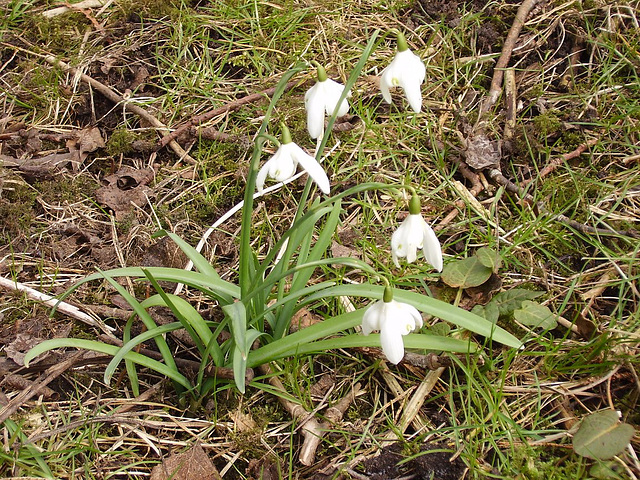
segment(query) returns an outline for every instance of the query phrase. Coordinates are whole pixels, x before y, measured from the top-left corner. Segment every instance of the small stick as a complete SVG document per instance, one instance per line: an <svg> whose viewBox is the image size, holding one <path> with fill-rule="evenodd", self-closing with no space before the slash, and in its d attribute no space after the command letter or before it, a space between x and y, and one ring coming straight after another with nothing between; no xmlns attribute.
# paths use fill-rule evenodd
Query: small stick
<svg viewBox="0 0 640 480"><path fill-rule="evenodd" d="M306 466L310 466L314 464L315 455L318 447L330 424L339 422L348 408L360 391L361 387L359 383L354 385L350 393L339 401L333 406L328 408L325 415L327 422L320 422L301 405L290 401L282 396L277 398L283 406L289 413L293 419L299 422L299 426L302 430L303 442L299 456L299 461ZM278 377L272 374L270 367L266 364L259 367L259 371L264 375L269 377L268 380L271 385L282 392L286 393L286 389Z"/></svg>
<svg viewBox="0 0 640 480"><path fill-rule="evenodd" d="M475 197L484 189L479 176L469 168L463 160L459 159L455 161L459 170L465 178L469 180L472 184L472 188L468 191ZM458 214L459 209L463 209L465 207L466 203L464 199L459 199L454 202L454 205L450 212L434 228L435 231L440 231L454 219Z"/></svg>
<svg viewBox="0 0 640 480"><path fill-rule="evenodd" d="M4 378L0 384L8 387L14 390L23 390L33 386L34 382L23 377L23 376L15 374L7 373ZM42 386L39 391L45 400L57 398L58 393L48 387Z"/></svg>
<svg viewBox="0 0 640 480"><path fill-rule="evenodd" d="M137 115L161 131L169 131L168 127L155 117L139 106L127 101L108 86L79 71L75 68L71 66L51 55L45 55L43 58L49 63L68 71L74 75L80 73L80 79L102 94L104 96L116 104L122 104L125 109ZM185 160L192 164L197 164L196 160L191 157L175 140L167 142L172 149L180 158Z"/></svg>
<svg viewBox="0 0 640 480"><path fill-rule="evenodd" d="M501 92L504 73L504 69L509 65L510 58L519 36L529 14L539 0L524 0L520 6L516 14L514 21L505 41L501 54L494 68L494 72L489 92L481 106L480 111L480 116L489 111L496 102Z"/></svg>
<svg viewBox="0 0 640 480"><path fill-rule="evenodd" d="M516 124L517 94L517 90L515 78L515 72L513 68L509 68L504 73L504 87L506 96L505 100L506 106L505 123L503 136L505 141L509 142L513 140Z"/></svg>
<svg viewBox="0 0 640 480"><path fill-rule="evenodd" d="M102 94L117 105L122 104L125 109L139 116L152 125L160 130L167 131L169 130L166 125L142 108L132 103L127 101L109 87L95 79L81 72L77 69L60 60L52 55L42 55L17 46L2 42L3 45L10 48L43 58L46 62L69 72L75 75L79 75L80 79ZM186 160L193 165L197 163L176 141L167 141L163 146L168 144L180 158Z"/></svg>
<svg viewBox="0 0 640 480"><path fill-rule="evenodd" d="M583 144L579 145L574 151L564 154L550 161L538 174L536 178L540 179L545 177L554 171L562 164L568 161L578 157L588 148L595 145L599 142L598 138L592 139ZM520 181L520 186L525 186L532 182L534 178Z"/></svg>
<svg viewBox="0 0 640 480"><path fill-rule="evenodd" d="M636 238L638 234L633 231L619 231L611 229L591 227L576 221L562 214L555 214L551 212L540 202L536 203L534 198L529 194L524 191L521 187L507 179L498 169L492 168L487 171L488 175L492 180L500 185L504 186L506 190L519 196L525 203L536 206L540 212L551 215L554 219L571 227L582 233L588 234L625 236L627 237Z"/></svg>
<svg viewBox="0 0 640 480"><path fill-rule="evenodd" d="M49 368L41 378L25 389L16 396L0 410L0 425L4 422L20 408L25 403L30 399L35 396L44 388L55 379L61 375L76 362L76 360L84 354L84 352L79 352L68 359Z"/></svg>
<svg viewBox="0 0 640 480"><path fill-rule="evenodd" d="M27 297L32 300L38 301L88 325L99 328L108 336L113 337L114 328L106 325L99 318L95 318L82 311L78 308L68 303L61 301L54 297L36 290L21 283L0 276L0 286L12 290L20 291L26 293Z"/></svg>
<svg viewBox="0 0 640 480"><path fill-rule="evenodd" d="M190 132L192 136L221 142L236 143L248 149L253 145L253 141L248 136L244 135L227 134L212 127L203 128L191 127Z"/></svg>
<svg viewBox="0 0 640 480"><path fill-rule="evenodd" d="M203 114L193 117L188 121L163 137L159 142L160 149L173 141L182 134L187 131L192 127L205 122L219 115L238 109L242 106L271 96L276 92L276 86L263 91L245 96L232 101L220 107L218 107ZM286 84L284 91L288 91L298 84L295 80Z"/></svg>

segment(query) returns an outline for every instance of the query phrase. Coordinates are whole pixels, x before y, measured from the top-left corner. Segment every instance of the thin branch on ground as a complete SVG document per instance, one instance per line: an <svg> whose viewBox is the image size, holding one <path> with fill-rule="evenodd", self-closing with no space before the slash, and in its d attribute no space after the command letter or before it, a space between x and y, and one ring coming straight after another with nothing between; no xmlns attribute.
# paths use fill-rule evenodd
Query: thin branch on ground
<svg viewBox="0 0 640 480"><path fill-rule="evenodd" d="M52 55L43 55L6 43L2 42L3 46L24 52L30 55L34 55L44 59L48 63L69 72L74 75L78 75L81 80L86 83L99 92L108 99L117 105L123 105L123 108L138 116L156 128L160 131L169 132L168 127L155 117L144 109L133 103L128 101L123 97L106 85L64 62ZM198 163L174 140L166 142L179 157L181 159L193 164Z"/></svg>
<svg viewBox="0 0 640 480"><path fill-rule="evenodd" d="M47 306L54 308L59 312L69 316L90 326L98 328L104 332L108 337L113 337L114 328L104 324L101 319L89 315L73 305L59 300L55 297L38 291L21 283L2 277L0 277L0 286L10 290L24 292L29 299L40 302Z"/></svg>
<svg viewBox="0 0 640 480"><path fill-rule="evenodd" d="M479 118L490 110L495 104L501 93L504 73L504 69L508 66L511 56L515 47L521 31L531 10L535 7L539 0L524 0L519 8L511 28L505 40L501 54L494 68L494 72L489 92L487 96L481 105Z"/></svg>
<svg viewBox="0 0 640 480"><path fill-rule="evenodd" d="M537 175L538 176L520 182L520 186L524 187L533 181L546 177L564 163L568 161L576 158L583 154L588 148L594 146L600 141L597 137L588 141L580 145L574 150L551 160Z"/></svg>
<svg viewBox="0 0 640 480"><path fill-rule="evenodd" d="M466 179L472 183L471 189L469 189L469 193L475 198L484 188L479 176L469 168L467 164L461 159L453 160L457 165L458 169ZM459 199L455 201L453 206L450 211L434 228L435 231L439 231L446 227L458 214L461 209L465 208L467 202L463 199Z"/></svg>
<svg viewBox="0 0 640 480"><path fill-rule="evenodd" d="M252 94L239 98L205 113L191 118L191 119L163 137L159 142L159 147L162 148L171 142L176 140L179 136L189 132L191 128L199 125L220 115L236 110L245 105L264 99L272 97L276 90L276 86L257 93ZM298 85L298 81L287 82L283 92L285 92L293 88Z"/></svg>
<svg viewBox="0 0 640 480"><path fill-rule="evenodd" d="M320 422L312 413L307 411L302 405L289 401L283 396L277 397L281 404L298 424L298 428L302 429L303 441L299 455L299 462L306 466L310 466L314 464L315 456L317 450L323 437L327 432L331 425L339 422L350 405L361 391L361 387L358 382L352 388L348 395L339 400L336 404L328 408L324 415L327 421ZM268 378L269 383L278 390L286 394L287 392L283 384L277 376L273 375L269 365L263 365L259 367L259 371Z"/></svg>
<svg viewBox="0 0 640 480"><path fill-rule="evenodd" d="M4 422L18 410L23 405L33 397L39 394L42 389L69 369L85 352L78 352L63 362L55 364L47 370L41 378L25 389L16 396L0 410L0 425Z"/></svg>
<svg viewBox="0 0 640 480"><path fill-rule="evenodd" d="M487 174L493 181L502 186L508 191L518 196L525 203L536 207L542 213L550 216L555 220L571 227L584 234L599 235L609 235L624 236L634 238L638 238L638 233L633 231L620 231L612 229L592 227L576 221L562 214L556 214L548 210L542 202L536 202L532 195L528 194L518 185L509 180L497 169L487 169Z"/></svg>

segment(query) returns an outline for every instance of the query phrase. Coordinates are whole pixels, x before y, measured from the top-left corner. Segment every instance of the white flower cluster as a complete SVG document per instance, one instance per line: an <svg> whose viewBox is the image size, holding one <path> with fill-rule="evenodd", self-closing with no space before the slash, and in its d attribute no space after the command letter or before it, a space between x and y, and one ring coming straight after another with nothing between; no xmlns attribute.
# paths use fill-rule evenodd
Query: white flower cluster
<svg viewBox="0 0 640 480"><path fill-rule="evenodd" d="M380 341L383 351L390 362L398 364L404 356L403 336L423 326L422 318L416 307L393 300L392 290L387 286L383 300L371 304L363 316L362 328L363 334L368 335L374 331L380 331ZM394 264L399 267L399 258L405 258L409 264L416 260L418 250L422 250L425 260L437 270L442 272L443 262L440 244L434 232L421 215L419 199L414 191L409 206L409 215L392 235L391 250ZM320 163L291 140L291 136L287 128L283 127L281 144L277 151L260 169L256 181L257 190L262 192L267 175L280 183L294 176L299 165L307 173L325 195L330 193L330 182ZM412 110L419 114L422 106L421 86L426 76L426 69L421 59L410 50L403 35L398 32L397 52L393 60L381 73L380 88L385 102L392 103L390 88L401 87ZM343 96L345 86L328 78L323 66L317 65L317 82L306 92L304 100L307 117L307 129L312 140L324 136L325 115L345 116L349 110L348 95Z"/></svg>

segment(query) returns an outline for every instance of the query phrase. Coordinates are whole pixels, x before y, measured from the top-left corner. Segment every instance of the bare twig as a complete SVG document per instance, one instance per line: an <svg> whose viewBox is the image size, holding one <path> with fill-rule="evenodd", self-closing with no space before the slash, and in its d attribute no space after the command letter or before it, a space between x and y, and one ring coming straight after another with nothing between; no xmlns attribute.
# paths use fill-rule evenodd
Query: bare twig
<svg viewBox="0 0 640 480"><path fill-rule="evenodd" d="M469 180L472 184L471 189L468 190L470 194L475 197L484 189L479 176L469 168L467 164L462 159L454 160L463 176ZM454 205L451 210L434 228L435 231L439 231L446 227L458 214L460 209L464 208L466 204L465 199L459 199L454 202Z"/></svg>
<svg viewBox="0 0 640 480"><path fill-rule="evenodd" d="M599 228L589 226L576 221L562 214L555 214L547 209L542 202L535 202L534 198L523 190L520 186L512 182L502 175L500 171L494 168L487 171L489 177L495 182L504 187L508 191L518 196L524 202L532 206L538 207L539 212L553 216L552 218L577 230L582 233L588 234L626 236L627 237L636 238L638 234L633 231L618 231L613 229Z"/></svg>
<svg viewBox="0 0 640 480"><path fill-rule="evenodd" d="M183 133L188 132L190 128L205 122L225 113L238 109L242 106L248 104L273 96L276 90L276 86L257 93L252 94L239 98L205 113L191 118L190 120L166 135L158 142L161 148L172 142ZM293 81L286 84L284 91L288 91L297 85L298 81Z"/></svg>
<svg viewBox="0 0 640 480"><path fill-rule="evenodd" d="M75 363L75 361L85 352L79 352L68 359L49 368L43 377L22 391L0 410L0 425L17 411L20 407L30 399L38 394L51 382L62 374Z"/></svg>
<svg viewBox="0 0 640 480"><path fill-rule="evenodd" d="M480 111L480 116L489 111L495 104L502 90L504 70L508 65L522 28L524 25L529 14L539 0L524 0L520 6L516 14L514 21L505 41L501 54L494 68L494 72L489 92L481 106Z"/></svg>
<svg viewBox="0 0 640 480"><path fill-rule="evenodd" d="M121 96L104 84L81 72L51 55L45 55L43 58L49 63L68 71L73 74L80 74L80 79L102 94L104 96L116 104L122 104L125 109L137 115L156 128L161 131L169 131L168 127L159 120L144 109L133 103L127 101ZM178 156L192 164L197 164L196 160L191 157L174 139L167 143Z"/></svg>
<svg viewBox="0 0 640 480"><path fill-rule="evenodd" d="M281 396L277 398L294 420L298 421L303 437L303 442L299 456L299 461L306 466L310 466L314 464L315 455L318 447L330 424L339 422L348 408L360 391L361 387L359 383L354 385L352 389L348 395L344 397L333 406L328 408L325 414L326 422L321 422L311 413L306 410L302 405L292 402ZM286 393L286 389L278 377L272 374L270 367L267 365L263 365L258 368L262 374L269 377L269 382L272 386L281 391Z"/></svg>
<svg viewBox="0 0 640 480"><path fill-rule="evenodd" d="M34 382L25 378L20 375L9 373L7 373L0 384L14 390L23 390L30 387L34 387ZM44 399L54 399L59 395L54 391L48 387L42 386L39 391L40 395L42 395Z"/></svg>
<svg viewBox="0 0 640 480"><path fill-rule="evenodd" d="M565 154L551 160L538 174L535 179L540 179L545 177L551 173L562 164L568 161L578 157L584 153L586 149L600 142L598 138L592 139L583 144L579 145L576 149L571 152ZM534 178L520 181L520 186L525 186L534 180Z"/></svg>
<svg viewBox="0 0 640 480"><path fill-rule="evenodd" d="M513 139L515 130L516 120L517 90L515 76L515 72L513 68L510 68L505 71L504 76L505 101L506 105L505 122L503 137L505 141L509 142Z"/></svg>
<svg viewBox="0 0 640 480"><path fill-rule="evenodd" d="M43 58L47 63L51 64L78 76L83 81L99 92L108 99L118 105L123 105L123 108L138 116L159 130L167 132L169 131L168 127L159 120L144 109L133 103L128 101L109 87L104 84L62 61L52 55L43 55L3 42L4 46ZM170 140L163 144L164 147L167 143L178 156L192 164L198 163L174 140Z"/></svg>
<svg viewBox="0 0 640 480"><path fill-rule="evenodd" d="M73 305L59 300L52 296L38 291L21 283L2 277L0 277L0 286L7 289L20 291L26 293L29 299L38 301L50 307L56 308L56 310L84 323L91 326L96 327L103 331L107 336L113 337L114 328L107 326L101 319L89 315Z"/></svg>

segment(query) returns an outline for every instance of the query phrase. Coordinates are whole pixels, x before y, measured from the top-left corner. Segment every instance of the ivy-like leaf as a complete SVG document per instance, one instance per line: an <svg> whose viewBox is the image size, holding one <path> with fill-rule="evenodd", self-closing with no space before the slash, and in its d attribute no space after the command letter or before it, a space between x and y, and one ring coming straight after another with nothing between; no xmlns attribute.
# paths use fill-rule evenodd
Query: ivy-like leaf
<svg viewBox="0 0 640 480"><path fill-rule="evenodd" d="M497 293L485 308L490 304L498 308L499 314L501 316L511 315L516 309L520 308L523 301L527 300L531 300L540 296L544 293L542 292L515 288L508 291Z"/></svg>
<svg viewBox="0 0 640 480"><path fill-rule="evenodd" d="M557 327L557 321L556 317L548 307L529 300L524 300L521 305L521 308L514 311L514 318L520 323L534 328L551 329Z"/></svg>
<svg viewBox="0 0 640 480"><path fill-rule="evenodd" d="M493 272L497 272L500 267L502 263L502 259L499 253L492 249L487 247L482 247L475 254L482 265L486 267L491 268Z"/></svg>
<svg viewBox="0 0 640 480"><path fill-rule="evenodd" d="M477 257L475 256L447 263L444 268L441 277L446 284L452 287L459 287L466 288L479 286L486 282L492 274L492 269L483 265Z"/></svg>

